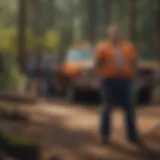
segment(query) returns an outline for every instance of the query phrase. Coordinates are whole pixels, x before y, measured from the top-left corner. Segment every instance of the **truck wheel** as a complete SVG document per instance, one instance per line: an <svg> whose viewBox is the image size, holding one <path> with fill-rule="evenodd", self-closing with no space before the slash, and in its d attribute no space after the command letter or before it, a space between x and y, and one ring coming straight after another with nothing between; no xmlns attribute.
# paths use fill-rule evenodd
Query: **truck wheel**
<svg viewBox="0 0 160 160"><path fill-rule="evenodd" d="M137 99L138 97L138 104L147 105L151 103L152 99L153 87L147 87L142 89L141 89L139 93L138 94Z"/></svg>
<svg viewBox="0 0 160 160"><path fill-rule="evenodd" d="M78 93L75 87L73 86L68 86L66 90L66 100L70 102L73 102L78 100Z"/></svg>

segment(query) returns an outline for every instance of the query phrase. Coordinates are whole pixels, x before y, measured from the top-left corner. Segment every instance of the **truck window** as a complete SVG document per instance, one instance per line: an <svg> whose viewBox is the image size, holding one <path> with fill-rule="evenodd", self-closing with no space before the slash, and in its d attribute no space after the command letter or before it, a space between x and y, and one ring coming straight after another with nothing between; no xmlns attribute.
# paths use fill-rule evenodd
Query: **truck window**
<svg viewBox="0 0 160 160"><path fill-rule="evenodd" d="M73 50L69 51L67 55L66 62L75 62L88 60L92 60L93 58L93 53L92 49L76 49L78 50Z"/></svg>

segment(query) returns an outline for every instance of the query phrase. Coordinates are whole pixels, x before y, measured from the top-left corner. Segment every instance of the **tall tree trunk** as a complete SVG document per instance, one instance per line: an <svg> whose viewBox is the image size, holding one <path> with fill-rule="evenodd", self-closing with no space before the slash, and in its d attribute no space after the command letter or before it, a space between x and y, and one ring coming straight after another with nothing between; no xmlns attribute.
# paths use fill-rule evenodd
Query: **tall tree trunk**
<svg viewBox="0 0 160 160"><path fill-rule="evenodd" d="M32 4L33 16L32 26L33 30L36 35L37 36L41 36L43 33L44 28L43 25L44 27L43 20L42 8L42 4L41 0L32 0Z"/></svg>
<svg viewBox="0 0 160 160"><path fill-rule="evenodd" d="M104 10L104 36L102 37L105 37L106 31L107 28L110 23L112 23L111 20L112 22L111 16L112 18L112 10L111 12L112 6L111 8L112 4L112 0L103 0Z"/></svg>
<svg viewBox="0 0 160 160"><path fill-rule="evenodd" d="M137 12L137 0L130 0L129 3L129 39L133 41L137 40L136 39L136 26Z"/></svg>
<svg viewBox="0 0 160 160"><path fill-rule="evenodd" d="M69 47L70 46L72 45L73 41L73 34L74 24L71 24L71 26L67 26L61 29L60 43L59 54L58 60L60 64L62 62L66 53L66 51ZM73 23L72 20L71 23Z"/></svg>
<svg viewBox="0 0 160 160"><path fill-rule="evenodd" d="M110 0L97 0L97 25L98 26L97 29L98 29L97 32L97 36L100 40L104 39L106 35L106 31L107 27L109 24L110 22L111 24L111 5L112 1Z"/></svg>
<svg viewBox="0 0 160 160"><path fill-rule="evenodd" d="M104 23L105 19L104 12L104 3L103 5L104 0L99 0L95 1L97 2L97 14L96 19L97 23L96 26L97 26L96 30L97 32L96 37L99 41L100 40L103 38L104 32Z"/></svg>
<svg viewBox="0 0 160 160"><path fill-rule="evenodd" d="M55 11L55 0L47 0L43 2L44 6L43 4L43 14L44 18L43 16L44 20L44 26L45 30L50 29L52 29L54 27L54 23L55 13L54 15Z"/></svg>
<svg viewBox="0 0 160 160"><path fill-rule="evenodd" d="M103 0L104 10L104 19L106 27L110 22L111 24L111 10L112 0Z"/></svg>
<svg viewBox="0 0 160 160"><path fill-rule="evenodd" d="M155 4L156 16L156 29L157 35L156 40L157 38L156 42L157 50L157 56L160 63L160 1L159 0L155 0Z"/></svg>
<svg viewBox="0 0 160 160"><path fill-rule="evenodd" d="M19 61L21 69L21 71L25 71L26 65L26 40L25 31L26 27L25 29L26 25L26 18L27 4L26 5L27 0L19 0L19 12L18 27L18 49Z"/></svg>
<svg viewBox="0 0 160 160"><path fill-rule="evenodd" d="M90 41L91 43L95 43L96 39L97 21L97 0L85 0L87 12L87 18L86 23L87 23L86 27L86 31L85 34L86 40Z"/></svg>
<svg viewBox="0 0 160 160"><path fill-rule="evenodd" d="M45 23L44 18L45 18L43 14L43 1L41 0L32 0L32 4L33 16L32 28L35 35L37 39L41 39L45 31ZM41 54L42 52L42 47L43 47L38 41L38 44L36 44L35 48L38 54Z"/></svg>

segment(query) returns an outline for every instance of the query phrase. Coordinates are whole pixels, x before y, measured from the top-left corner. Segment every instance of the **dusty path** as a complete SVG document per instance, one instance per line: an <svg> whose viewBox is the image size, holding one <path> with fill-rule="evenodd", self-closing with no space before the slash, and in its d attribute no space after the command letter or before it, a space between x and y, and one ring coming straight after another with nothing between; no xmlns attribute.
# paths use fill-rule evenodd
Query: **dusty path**
<svg viewBox="0 0 160 160"><path fill-rule="evenodd" d="M156 151L156 154L150 154L151 152L144 150L135 147L128 143L125 139L125 135L123 121L123 115L120 110L116 110L113 115L114 120L113 125L113 133L111 138L112 142L112 145L105 147L100 146L98 143L98 134L97 130L98 122L98 108L89 106L79 105L74 105L68 104L64 102L46 102L42 101L37 104L38 105L26 107L26 109L30 114L33 120L39 127L43 133L40 140L43 144L45 150L43 154L47 157L50 155L56 155L60 156L63 160L120 160L124 159L133 160L141 160L146 159L147 156L150 159L160 160L160 155L157 155L159 149L160 154L160 107L156 106L143 108L137 110L138 119L138 123L141 134L142 137L152 150ZM148 156L155 156L151 157Z"/></svg>

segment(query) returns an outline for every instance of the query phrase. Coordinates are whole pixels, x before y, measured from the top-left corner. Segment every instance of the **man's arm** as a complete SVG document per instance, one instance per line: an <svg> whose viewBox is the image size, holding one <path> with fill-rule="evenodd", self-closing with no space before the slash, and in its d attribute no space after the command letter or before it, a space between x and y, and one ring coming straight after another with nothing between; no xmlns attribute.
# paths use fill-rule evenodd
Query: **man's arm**
<svg viewBox="0 0 160 160"><path fill-rule="evenodd" d="M131 53L133 57L132 63L133 71L134 69L137 73L138 67L139 60L138 60L136 47L133 45L131 45Z"/></svg>
<svg viewBox="0 0 160 160"><path fill-rule="evenodd" d="M98 69L104 66L106 62L105 63L104 52L102 46L98 45L100 46L97 46L94 59L96 69L97 68Z"/></svg>

